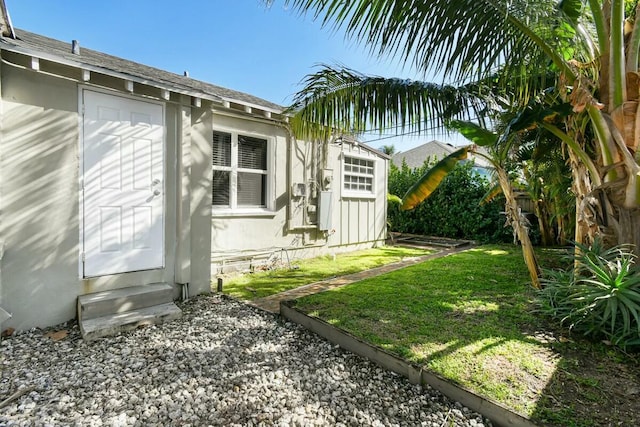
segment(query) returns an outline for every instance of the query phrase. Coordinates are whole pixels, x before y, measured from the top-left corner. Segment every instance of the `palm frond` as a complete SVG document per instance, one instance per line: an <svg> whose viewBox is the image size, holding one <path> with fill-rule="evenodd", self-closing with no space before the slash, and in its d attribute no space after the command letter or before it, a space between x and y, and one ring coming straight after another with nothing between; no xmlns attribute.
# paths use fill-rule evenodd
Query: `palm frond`
<svg viewBox="0 0 640 427"><path fill-rule="evenodd" d="M315 137L326 138L333 132L345 132L356 133L370 129L382 130L393 127L398 133L423 133L450 118L461 118L482 113L486 100L476 85L457 87L412 80L365 75L348 68L337 68L323 64L318 71L307 76L303 82L303 88L297 93L289 112L294 114L291 121L292 129L297 136L302 138Z"/></svg>
<svg viewBox="0 0 640 427"><path fill-rule="evenodd" d="M376 0L289 0L285 2L300 12L311 12L323 25L343 29L348 37L363 42L374 55L395 57L425 73L439 71L457 80L475 80L483 78L503 64L509 64L508 75L518 75L527 68L543 69L551 63L569 75L573 74L562 53L569 48L573 49L574 59L589 62L587 42L580 39L584 34L569 30L580 24L584 11L576 4L563 8L554 0L513 1L509 0Z"/></svg>

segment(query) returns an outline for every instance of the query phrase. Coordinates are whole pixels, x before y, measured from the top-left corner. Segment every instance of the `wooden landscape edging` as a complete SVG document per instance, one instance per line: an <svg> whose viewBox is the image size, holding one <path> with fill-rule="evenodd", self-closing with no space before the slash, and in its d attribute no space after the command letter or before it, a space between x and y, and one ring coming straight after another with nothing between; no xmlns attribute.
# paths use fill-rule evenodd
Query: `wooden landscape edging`
<svg viewBox="0 0 640 427"><path fill-rule="evenodd" d="M470 409L479 413L489 419L497 426L537 427L530 419L509 409L504 405L481 396L467 389L452 383L442 377L419 366L398 357L382 349L372 345L320 319L309 316L292 306L293 301L281 301L280 306L280 313L283 317L304 327L346 350L370 360L382 367L408 378L412 384L429 385L451 399L459 402Z"/></svg>

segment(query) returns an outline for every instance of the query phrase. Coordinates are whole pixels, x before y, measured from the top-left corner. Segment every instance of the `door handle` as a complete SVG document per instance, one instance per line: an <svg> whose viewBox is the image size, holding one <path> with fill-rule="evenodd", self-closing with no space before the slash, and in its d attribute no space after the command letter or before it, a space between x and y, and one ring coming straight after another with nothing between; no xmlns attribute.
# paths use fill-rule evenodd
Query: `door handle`
<svg viewBox="0 0 640 427"><path fill-rule="evenodd" d="M154 189L153 195L155 196L159 196L161 193L162 192L158 189L156 189L155 191Z"/></svg>

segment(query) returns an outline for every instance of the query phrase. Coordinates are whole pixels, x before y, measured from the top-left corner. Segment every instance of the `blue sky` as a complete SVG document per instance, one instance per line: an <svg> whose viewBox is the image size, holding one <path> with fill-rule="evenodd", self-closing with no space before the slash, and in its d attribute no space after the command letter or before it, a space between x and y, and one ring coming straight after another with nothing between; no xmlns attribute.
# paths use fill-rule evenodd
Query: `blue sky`
<svg viewBox="0 0 640 427"><path fill-rule="evenodd" d="M370 57L364 47L345 39L343 33L333 31L306 17L285 8L283 0L278 0L269 8L260 0L100 0L5 0L14 26L23 29L64 41L78 40L82 46L180 74L187 69L193 78L252 94L286 106L298 89L300 81L320 63L343 64L361 72L389 77L418 78L414 73L404 71L397 63ZM388 135L366 134L365 139L375 148L385 144L393 144L398 151L405 151L432 139L461 144L464 140L439 133L416 137L404 137L381 139Z"/></svg>

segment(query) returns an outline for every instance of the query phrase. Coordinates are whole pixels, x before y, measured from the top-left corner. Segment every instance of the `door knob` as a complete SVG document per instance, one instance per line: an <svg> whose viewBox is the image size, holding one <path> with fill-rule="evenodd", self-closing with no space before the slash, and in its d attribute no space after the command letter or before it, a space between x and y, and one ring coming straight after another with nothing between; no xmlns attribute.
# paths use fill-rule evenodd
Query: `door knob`
<svg viewBox="0 0 640 427"><path fill-rule="evenodd" d="M161 191L159 189L155 189L157 190L154 190L153 194L155 195L153 196L157 196L161 194Z"/></svg>

